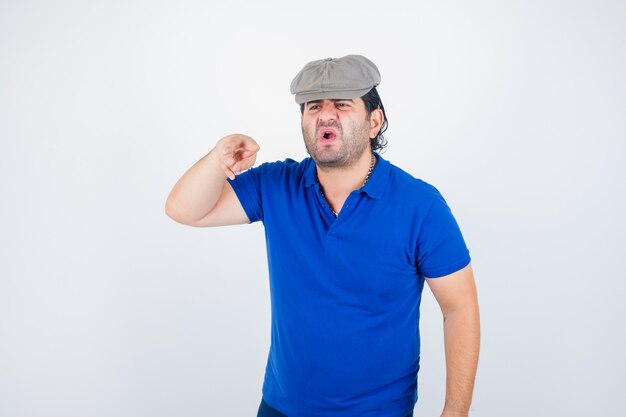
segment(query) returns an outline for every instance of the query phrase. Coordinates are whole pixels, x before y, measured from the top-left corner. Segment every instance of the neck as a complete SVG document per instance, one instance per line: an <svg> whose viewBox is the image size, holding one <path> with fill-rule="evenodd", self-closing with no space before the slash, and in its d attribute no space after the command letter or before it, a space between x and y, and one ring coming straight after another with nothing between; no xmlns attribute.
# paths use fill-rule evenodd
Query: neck
<svg viewBox="0 0 626 417"><path fill-rule="evenodd" d="M317 165L317 173L318 179L327 196L338 196L347 195L351 192L362 187L365 179L371 166L372 160L372 152L369 148L359 158L355 163L347 167L325 168L321 168Z"/></svg>

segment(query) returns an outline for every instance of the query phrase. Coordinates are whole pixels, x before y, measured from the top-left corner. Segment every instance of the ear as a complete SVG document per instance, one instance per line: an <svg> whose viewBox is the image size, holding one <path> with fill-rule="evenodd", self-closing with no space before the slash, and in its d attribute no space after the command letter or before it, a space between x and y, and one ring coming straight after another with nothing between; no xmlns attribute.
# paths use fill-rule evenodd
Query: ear
<svg viewBox="0 0 626 417"><path fill-rule="evenodd" d="M384 121L384 117L383 113L381 109L374 109L370 115L370 138L375 138L380 130L382 125Z"/></svg>

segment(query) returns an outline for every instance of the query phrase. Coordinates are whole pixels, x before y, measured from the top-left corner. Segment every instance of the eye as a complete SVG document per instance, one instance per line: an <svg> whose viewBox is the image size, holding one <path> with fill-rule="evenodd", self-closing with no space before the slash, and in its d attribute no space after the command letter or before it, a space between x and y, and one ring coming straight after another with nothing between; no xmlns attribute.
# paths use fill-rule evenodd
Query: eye
<svg viewBox="0 0 626 417"><path fill-rule="evenodd" d="M344 108L349 107L349 103L347 102L337 102L336 105L338 108Z"/></svg>
<svg viewBox="0 0 626 417"><path fill-rule="evenodd" d="M316 110L320 108L320 105L318 104L311 104L313 105L309 105L308 108L309 111Z"/></svg>

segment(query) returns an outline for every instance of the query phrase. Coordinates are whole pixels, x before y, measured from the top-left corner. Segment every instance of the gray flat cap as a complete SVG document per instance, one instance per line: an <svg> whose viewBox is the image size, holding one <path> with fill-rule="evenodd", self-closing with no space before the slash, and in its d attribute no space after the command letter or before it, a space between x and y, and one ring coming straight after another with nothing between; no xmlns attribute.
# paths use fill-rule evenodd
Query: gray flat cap
<svg viewBox="0 0 626 417"><path fill-rule="evenodd" d="M364 56L356 55L348 55L340 58L328 58L307 63L292 81L290 89L295 96L296 103L301 104L311 101L326 99L353 99L364 95L381 82L380 74L375 64Z"/></svg>

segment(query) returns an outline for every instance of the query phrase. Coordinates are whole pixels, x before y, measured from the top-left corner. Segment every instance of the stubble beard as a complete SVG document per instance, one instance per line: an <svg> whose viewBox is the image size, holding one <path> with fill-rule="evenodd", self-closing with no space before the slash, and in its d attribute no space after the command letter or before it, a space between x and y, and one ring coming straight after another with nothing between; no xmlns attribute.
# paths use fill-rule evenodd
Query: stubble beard
<svg viewBox="0 0 626 417"><path fill-rule="evenodd" d="M345 129L337 123L331 124L321 124L317 126L314 132L307 131L302 125L302 132L307 152L315 162L318 167L323 168L347 168L353 166L360 158L367 149L369 142L369 120L362 123L355 123L348 125ZM334 127L339 132L332 145L327 146L318 141L319 130L324 127Z"/></svg>

